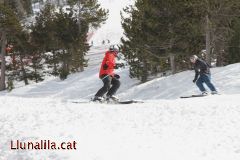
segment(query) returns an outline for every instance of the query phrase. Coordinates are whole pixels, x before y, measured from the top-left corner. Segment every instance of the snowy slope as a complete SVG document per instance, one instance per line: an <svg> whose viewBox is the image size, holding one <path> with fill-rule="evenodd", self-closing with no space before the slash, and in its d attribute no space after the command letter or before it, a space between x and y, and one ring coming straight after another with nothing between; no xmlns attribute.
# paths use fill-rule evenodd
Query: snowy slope
<svg viewBox="0 0 240 160"><path fill-rule="evenodd" d="M67 80L61 81L57 78L45 81L41 83L28 86L16 89L9 93L5 92L0 93L0 95L15 96L36 98L37 96L42 98L47 97L57 98L62 100L67 101L71 99L90 99L102 85L101 81L98 77L99 68L100 68L101 61L108 46L104 46L102 47L93 47L88 54L89 62L89 66L85 72L71 75ZM147 100L170 99L176 99L181 96L193 94L198 94L199 92L196 86L192 82L194 75L194 71L188 71L177 74L167 77L155 79L146 83L139 85L139 81L135 79L129 79L129 72L127 66L126 68L117 70L117 73L121 76L121 80L122 84L118 93L121 99L140 99ZM235 64L224 67L216 68L212 69L212 79L218 90L223 94L240 94L240 76L239 72L240 64Z"/></svg>
<svg viewBox="0 0 240 160"><path fill-rule="evenodd" d="M75 104L70 101L83 99L86 100L93 96L102 84L98 77L99 66L104 53L108 46L101 47L93 47L88 54L89 62L89 66L85 72L72 75L65 81L61 81L57 78L48 80L41 83L20 88L14 90L10 93L4 92L0 92L0 133L1 137L0 144L0 160L31 159L35 159L98 160L131 160L135 159L142 160L174 160L178 159L183 160L238 160L240 156L240 122L240 106L239 102L240 94L240 77L239 72L240 64L236 64L212 70L214 82L223 95L189 99L178 99L179 96L191 94L197 92L196 87L192 84L193 72L189 71L164 78L156 79L144 84L139 85L137 80L128 78L128 68L117 70L121 77L122 85L119 94L123 99L145 99L145 104L119 105L95 104L91 103L85 104ZM23 142L38 142L41 140L50 140L58 143L72 141L77 141L77 150L10 150L11 139L14 141L19 140Z"/></svg>
<svg viewBox="0 0 240 160"><path fill-rule="evenodd" d="M228 96L219 96L182 100L167 100L149 101L144 104L125 105L77 104L62 102L58 99L44 98L0 97L1 104L0 111L0 133L1 137L0 160L30 159L77 160L131 160L135 159L142 160L160 160L158 159L170 160L238 160L240 156L240 138L239 134L240 128L240 109L239 100L240 94ZM10 140L16 141L17 140L24 142L32 141L49 140L57 142L70 141L77 141L77 150L56 151L54 150L40 150L34 151L30 150L10 150Z"/></svg>
<svg viewBox="0 0 240 160"><path fill-rule="evenodd" d="M191 71L188 71L184 72L167 77L156 79L141 85L136 86L130 89L129 89L127 93L123 93L122 92L121 97L127 98L152 99L175 99L181 96L194 94L198 94L199 92L197 88L193 82L191 81L195 78L194 77L195 72ZM235 64L224 67L216 68L212 69L212 80L221 94L240 94L240 76L239 72L240 68L240 62L239 64Z"/></svg>
<svg viewBox="0 0 240 160"><path fill-rule="evenodd" d="M101 61L108 46L100 46L101 41L109 38L112 43L119 43L122 32L118 14L122 7L133 1L129 0L100 0L101 4L110 9L110 20L97 31L93 37L94 45L88 53L89 65L83 73L72 74L65 82L52 77L41 83L22 87L9 92L0 92L0 160L44 159L59 160L158 160L239 160L240 154L240 105L239 101L240 95L240 64L235 64L224 67L211 69L213 81L222 95L188 99L179 99L180 96L198 93L196 86L192 82L194 71L188 71L167 77L155 79L140 85L138 80L128 78L128 68L117 70L121 77L122 84L118 94L121 99L142 99L145 103L141 104L121 105L88 103L76 104L71 102L77 100L89 100L103 84L98 78L98 73ZM42 140L50 140L58 143L72 141L77 141L76 150L11 150L11 142L18 140L25 142L38 142Z"/></svg>

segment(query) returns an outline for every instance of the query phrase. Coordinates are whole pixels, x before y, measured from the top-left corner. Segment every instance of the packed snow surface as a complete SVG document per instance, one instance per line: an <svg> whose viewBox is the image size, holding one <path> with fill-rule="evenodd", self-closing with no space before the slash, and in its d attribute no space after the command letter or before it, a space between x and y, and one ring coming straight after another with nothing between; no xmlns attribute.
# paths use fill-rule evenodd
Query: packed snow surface
<svg viewBox="0 0 240 160"><path fill-rule="evenodd" d="M98 77L98 73L103 56L109 46L101 46L102 41L109 39L111 44L119 43L123 33L120 22L120 10L128 4L132 4L133 0L99 0L103 7L110 10L109 20L98 30L94 34L92 38L94 45L88 53L89 65L84 72L71 75L64 81L51 77L41 83L16 88L11 92L0 92L0 160L46 159L57 160L170 160L239 160L240 154L240 73L240 63L212 69L212 79L221 95L210 96L197 98L182 99L178 97L200 93L192 82L194 71L188 71L167 77L157 78L141 85L138 80L129 78L128 73L128 67L116 70L121 77L121 87L118 94L122 100L133 99L144 100L141 104L120 105L114 104L78 103L73 102L89 101L103 84ZM18 141L25 142L39 142L43 140L49 140L57 143L77 141L76 150L11 150L11 142Z"/></svg>

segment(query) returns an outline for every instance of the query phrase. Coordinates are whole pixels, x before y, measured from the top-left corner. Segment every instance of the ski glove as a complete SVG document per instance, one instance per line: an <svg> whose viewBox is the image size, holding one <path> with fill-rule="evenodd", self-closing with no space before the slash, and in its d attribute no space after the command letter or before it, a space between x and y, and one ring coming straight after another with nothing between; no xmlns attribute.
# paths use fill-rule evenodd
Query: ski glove
<svg viewBox="0 0 240 160"><path fill-rule="evenodd" d="M114 78L119 79L120 79L120 77L117 73L116 75L115 73Z"/></svg>
<svg viewBox="0 0 240 160"><path fill-rule="evenodd" d="M122 63L117 63L114 68L116 69L124 67L124 64Z"/></svg>
<svg viewBox="0 0 240 160"><path fill-rule="evenodd" d="M106 64L104 64L103 67L104 70L107 70L108 69L108 65Z"/></svg>

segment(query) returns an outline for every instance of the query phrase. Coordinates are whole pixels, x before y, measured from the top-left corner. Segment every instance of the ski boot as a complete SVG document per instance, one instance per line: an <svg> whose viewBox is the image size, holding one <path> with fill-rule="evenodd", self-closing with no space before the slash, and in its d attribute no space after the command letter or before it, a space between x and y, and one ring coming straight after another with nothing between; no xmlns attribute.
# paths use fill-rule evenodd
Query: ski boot
<svg viewBox="0 0 240 160"><path fill-rule="evenodd" d="M119 102L119 98L117 96L113 95L111 96L107 96L106 101L108 102L112 102L110 101L115 102Z"/></svg>
<svg viewBox="0 0 240 160"><path fill-rule="evenodd" d="M203 91L202 94L202 96L207 96L208 94L208 92L207 91Z"/></svg>
<svg viewBox="0 0 240 160"><path fill-rule="evenodd" d="M104 98L103 97L95 96L92 101L94 102L98 102L103 103L104 102Z"/></svg>
<svg viewBox="0 0 240 160"><path fill-rule="evenodd" d="M211 94L214 95L218 95L220 94L216 91L212 91Z"/></svg>

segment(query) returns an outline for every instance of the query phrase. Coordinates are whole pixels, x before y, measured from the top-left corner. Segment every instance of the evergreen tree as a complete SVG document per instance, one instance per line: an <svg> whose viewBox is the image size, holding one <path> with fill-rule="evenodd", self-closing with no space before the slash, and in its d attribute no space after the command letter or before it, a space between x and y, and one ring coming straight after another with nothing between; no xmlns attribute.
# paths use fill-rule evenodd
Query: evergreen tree
<svg viewBox="0 0 240 160"><path fill-rule="evenodd" d="M122 40L124 53L130 65L130 75L138 77L142 81L146 81L147 77L155 73L171 70L172 74L189 68L188 58L190 54L198 54L205 50L205 58L210 65L215 58L217 61L217 65L223 65L227 63L228 48L227 46L232 36L234 36L233 27L232 23L239 17L240 5L240 1L236 0L208 0L204 1L198 0L181 1L175 0L168 1L160 0L156 1L146 0L137 0L134 6L130 6L124 9L124 11L127 16L122 16L122 24L125 36Z"/></svg>
<svg viewBox="0 0 240 160"><path fill-rule="evenodd" d="M79 32L84 32L86 31L84 27L87 24L88 29L89 27L98 28L102 23L106 21L108 13L108 11L104 9L101 8L100 5L97 0L67 0L68 4L72 7L71 9L77 18L78 28ZM77 52L80 59L80 70L83 71L85 66L84 55L85 55L84 50L75 50L75 52ZM87 35L85 33L85 38L83 37L84 41ZM82 47L86 46L87 45L83 45ZM77 9L74 8L78 7L77 8Z"/></svg>
<svg viewBox="0 0 240 160"><path fill-rule="evenodd" d="M193 9L188 1L162 1L138 0L135 5L135 7L129 7L124 10L130 17L124 18L122 23L125 33L126 38L122 39L125 55L131 65L130 72L133 75L141 79L143 82L146 81L148 76L157 72L163 72L171 68L173 74L176 72L178 56L189 54L198 50L200 45L203 44L200 25L201 23L196 17L202 16Z"/></svg>
<svg viewBox="0 0 240 160"><path fill-rule="evenodd" d="M0 91L3 90L5 90L6 86L5 83L6 65L5 59L6 53L6 46L8 42L9 37L14 35L21 31L21 26L16 16L11 8L3 3L1 4L0 5L0 29L1 47L1 72Z"/></svg>
<svg viewBox="0 0 240 160"><path fill-rule="evenodd" d="M226 63L233 64L231 63L236 63L240 62L240 20L239 18L235 20L232 25L233 31L233 35L230 40L227 47L229 52L229 53L226 58L229 61Z"/></svg>
<svg viewBox="0 0 240 160"><path fill-rule="evenodd" d="M61 7L57 13L53 5L47 4L45 7L36 18L36 24L32 26L32 39L34 46L39 49L39 53L51 52L50 56L45 57L49 65L53 67L53 75L59 75L61 79L66 79L69 73L79 71L83 71L83 67L87 66L87 62L85 59L85 53L89 50L89 46L86 40L88 31L90 26L99 27L100 23L106 20L107 13L103 10L97 5L96 1L90 1L82 3L81 18L81 23L79 23L79 14L75 11L73 6L67 10L69 11L65 13Z"/></svg>
<svg viewBox="0 0 240 160"><path fill-rule="evenodd" d="M17 35L21 33L23 29L21 26L20 22L26 15L31 13L32 11L31 4L31 0L1 0L0 3L0 27L1 47L1 60L2 58L1 67L1 75L0 90L4 90L6 86L5 85L6 64L5 60L6 52L6 45L14 39L16 40L17 39ZM12 80L12 76L8 76L8 81ZM12 84L12 82L8 82L8 84Z"/></svg>
<svg viewBox="0 0 240 160"><path fill-rule="evenodd" d="M235 19L239 17L240 7L240 1L236 0L208 0L204 1L198 0L197 1L193 1L194 7L195 8L202 8L203 12L205 16L204 20L206 37L206 60L210 65L214 58L215 59L217 60L217 66L221 66L227 63L226 57L228 53L227 52L227 46L229 41L233 35L233 29L231 24L235 21Z"/></svg>

